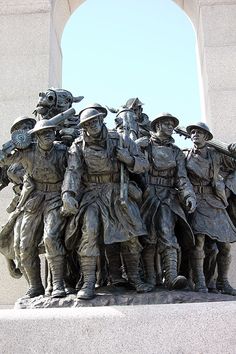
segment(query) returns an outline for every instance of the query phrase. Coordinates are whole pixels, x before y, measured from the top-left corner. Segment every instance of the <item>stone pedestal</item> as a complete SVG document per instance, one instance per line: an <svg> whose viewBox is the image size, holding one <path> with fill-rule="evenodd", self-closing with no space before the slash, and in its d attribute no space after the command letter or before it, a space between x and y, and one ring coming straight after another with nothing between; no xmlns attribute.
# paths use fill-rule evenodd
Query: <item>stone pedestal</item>
<svg viewBox="0 0 236 354"><path fill-rule="evenodd" d="M35 353L48 353L52 354L67 353L95 354L99 353L126 354L151 354L158 353L165 354L169 353L194 354L204 353L209 354L235 353L236 343L235 333L236 329L236 303L212 303L188 304L132 306L126 307L122 306L89 308L57 309L19 310L2 310L0 324L0 345L3 352L8 353L26 354Z"/></svg>

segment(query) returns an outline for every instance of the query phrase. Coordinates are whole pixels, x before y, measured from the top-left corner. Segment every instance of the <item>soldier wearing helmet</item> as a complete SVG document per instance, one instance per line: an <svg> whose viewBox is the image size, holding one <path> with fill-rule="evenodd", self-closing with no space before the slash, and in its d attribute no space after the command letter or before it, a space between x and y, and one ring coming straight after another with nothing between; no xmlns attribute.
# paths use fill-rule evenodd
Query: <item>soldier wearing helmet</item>
<svg viewBox="0 0 236 354"><path fill-rule="evenodd" d="M48 120L39 120L29 134L35 135L35 142L24 149L16 149L10 155L6 155L3 150L1 157L1 164L10 164L14 162L21 163L27 176L27 185L30 185L25 194L23 191L17 207L22 214L22 219L20 227L20 259L21 265L29 283L29 289L26 294L27 297L33 297L44 294L40 271L40 263L38 246L41 241L42 235L41 227L43 226L43 239L46 256L52 274L53 282L53 286L52 297L61 297L65 296L64 283L63 278L64 274L65 250L62 243L63 231L65 222L60 213L60 209L62 205L61 196L61 188L67 161L67 148L62 144L55 143L55 130L60 120L68 115L75 112L72 108L68 112Z"/></svg>
<svg viewBox="0 0 236 354"><path fill-rule="evenodd" d="M144 178L144 186L143 203L141 207L141 214L148 230L149 238L144 248L142 255L146 280L154 286L156 285L156 279L154 258L156 250L161 254L162 268L164 270L165 286L170 290L184 288L187 284L187 279L182 275L178 275L178 262L181 246L185 246L189 249L193 246L194 238L190 227L186 219L182 205L189 213L193 212L195 207L195 195L187 175L185 164L185 157L181 150L175 145L172 136L173 131L179 122L177 118L168 113L162 113L151 122L152 133L150 137L143 148L148 157L150 165L149 171Z"/></svg>
<svg viewBox="0 0 236 354"><path fill-rule="evenodd" d="M231 295L236 295L236 290L231 287L228 280L228 273L231 259L230 252L230 243L236 242L236 230L226 210L228 204L225 192L225 185L221 173L222 169L232 172L236 170L236 160L218 152L214 148L207 146L207 141L214 138L208 126L204 122L199 122L195 124L189 125L186 129L190 136L193 143L193 148L186 153L186 166L189 178L193 186L197 199L197 205L196 209L190 218L190 223L195 236L195 245L192 250L190 257L194 283L195 283L195 291L204 292L208 291L204 272L203 267L205 255L204 248L206 242L214 248L215 242L218 249L218 253L216 259L218 274L216 285L216 289L209 289Z"/></svg>
<svg viewBox="0 0 236 354"><path fill-rule="evenodd" d="M21 218L20 215L14 219L14 223L9 229L9 220L6 225L2 227L0 234L0 239L5 239L7 247L1 247L1 251L6 257L9 271L11 276L15 278L20 278L23 271L21 265L19 251L20 234L19 233L19 226L21 222ZM24 168L21 163L14 163L9 166L4 166L1 171L6 171L6 175L7 185L9 182L13 183L14 196L10 204L7 208L7 212L11 213L15 211L19 202L20 196L22 190L23 184L23 180L25 173ZM10 130L11 134L17 134L17 132L26 132L33 128L36 122L35 119L28 117L24 116L20 116L14 120ZM8 147L12 145L12 141L8 142Z"/></svg>
<svg viewBox="0 0 236 354"><path fill-rule="evenodd" d="M147 114L143 113L143 109L142 107L144 104L140 101L138 97L134 98L132 98L128 99L125 105L125 107L126 107L133 110L135 113L137 118L138 128L138 138L141 138L145 136L150 136L150 132L151 128L149 118Z"/></svg>
<svg viewBox="0 0 236 354"><path fill-rule="evenodd" d="M151 290L151 286L142 282L139 275L139 256L141 247L138 241L138 236L146 235L146 231L140 216L139 210L135 201L129 197L125 206L122 205L120 197L120 167L122 162L126 167L127 172L142 173L147 169L148 163L138 149L134 142L129 139L123 142L125 148L119 148L120 136L115 132L109 132L103 122L104 114L96 109L87 107L79 113L80 126L83 130L83 135L74 141L69 152L69 159L62 190L63 207L65 214L75 214L66 232L65 244L68 249L77 249L80 259L81 268L84 278L84 284L76 296L81 299L90 299L95 295L96 259L100 254L99 242L106 244L121 243L123 256L129 280L138 292L146 292ZM78 213L78 197L81 196Z"/></svg>

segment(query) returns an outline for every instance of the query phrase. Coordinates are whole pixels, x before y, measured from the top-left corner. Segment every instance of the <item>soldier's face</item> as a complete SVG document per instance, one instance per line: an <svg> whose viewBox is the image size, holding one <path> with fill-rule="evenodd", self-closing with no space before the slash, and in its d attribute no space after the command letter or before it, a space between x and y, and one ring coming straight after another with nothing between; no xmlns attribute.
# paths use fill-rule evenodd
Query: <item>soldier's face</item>
<svg viewBox="0 0 236 354"><path fill-rule="evenodd" d="M46 130L42 130L38 132L37 133L37 137L40 147L42 147L44 149L52 148L51 147L55 139L55 133L53 129L44 129Z"/></svg>
<svg viewBox="0 0 236 354"><path fill-rule="evenodd" d="M204 146L206 141L206 138L207 134L201 129L199 129L195 128L191 130L191 139L195 145L200 146Z"/></svg>
<svg viewBox="0 0 236 354"><path fill-rule="evenodd" d="M160 130L159 131L163 136L167 136L168 137L172 135L174 130L175 125L172 119L166 119L157 124L156 127L156 131Z"/></svg>
<svg viewBox="0 0 236 354"><path fill-rule="evenodd" d="M84 128L89 136L95 137L99 135L101 131L102 127L102 121L98 118L94 118L84 123Z"/></svg>

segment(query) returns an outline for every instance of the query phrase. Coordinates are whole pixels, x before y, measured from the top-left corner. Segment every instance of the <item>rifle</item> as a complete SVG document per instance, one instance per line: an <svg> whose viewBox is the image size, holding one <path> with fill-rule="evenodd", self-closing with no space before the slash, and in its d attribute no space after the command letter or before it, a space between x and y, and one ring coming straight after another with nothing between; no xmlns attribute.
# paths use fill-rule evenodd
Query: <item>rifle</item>
<svg viewBox="0 0 236 354"><path fill-rule="evenodd" d="M123 163L121 163L120 178L120 196L121 204L125 206L127 205L128 197L128 179L125 168L125 164ZM120 148L123 148L123 139L125 140L129 135L127 118L126 114L124 114L123 121L123 134L120 134Z"/></svg>
<svg viewBox="0 0 236 354"><path fill-rule="evenodd" d="M214 148L221 153L222 153L227 156L235 158L235 154L231 153L228 149L229 144L213 139L209 141L206 141L206 145ZM178 126L178 127L175 128L174 131L181 136L183 136L186 138L190 138L190 136L186 130L186 128Z"/></svg>

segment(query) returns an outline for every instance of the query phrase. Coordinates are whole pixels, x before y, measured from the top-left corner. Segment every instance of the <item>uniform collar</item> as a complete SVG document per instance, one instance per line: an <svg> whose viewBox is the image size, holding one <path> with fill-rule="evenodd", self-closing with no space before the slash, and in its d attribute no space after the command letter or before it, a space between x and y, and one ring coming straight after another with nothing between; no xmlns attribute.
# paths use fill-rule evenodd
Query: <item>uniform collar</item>
<svg viewBox="0 0 236 354"><path fill-rule="evenodd" d="M207 148L206 146L200 147L194 146L192 150L194 154L200 155L204 155L203 156L207 154Z"/></svg>
<svg viewBox="0 0 236 354"><path fill-rule="evenodd" d="M37 145L37 149L41 156L45 157L46 158L51 155L52 152L54 148L54 145L52 145L51 149L47 150L42 149L39 145Z"/></svg>
<svg viewBox="0 0 236 354"><path fill-rule="evenodd" d="M151 142L152 142L159 145L172 145L175 141L172 136L164 140L160 139L157 136L154 132L150 132L151 136Z"/></svg>

